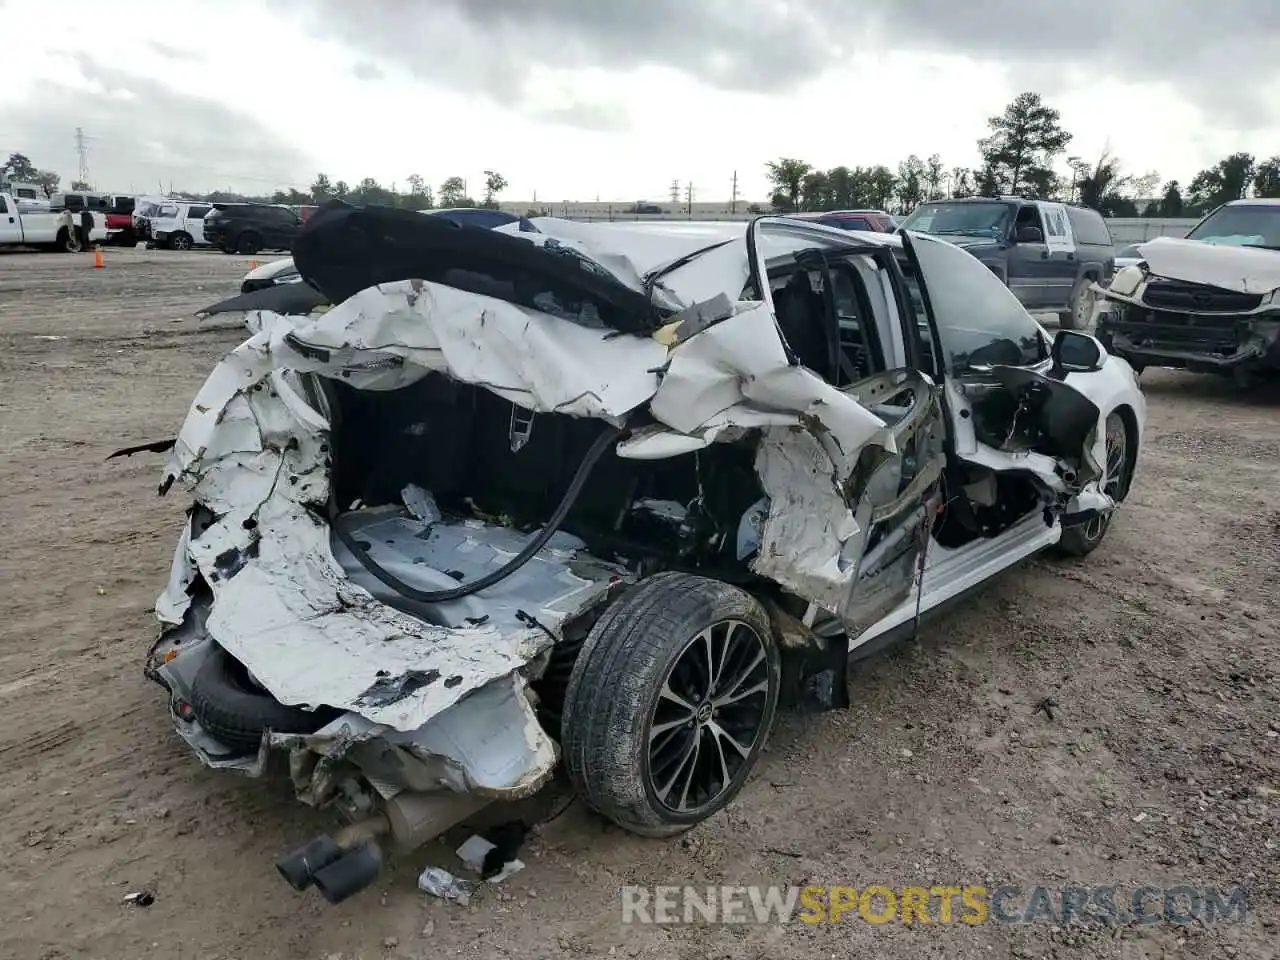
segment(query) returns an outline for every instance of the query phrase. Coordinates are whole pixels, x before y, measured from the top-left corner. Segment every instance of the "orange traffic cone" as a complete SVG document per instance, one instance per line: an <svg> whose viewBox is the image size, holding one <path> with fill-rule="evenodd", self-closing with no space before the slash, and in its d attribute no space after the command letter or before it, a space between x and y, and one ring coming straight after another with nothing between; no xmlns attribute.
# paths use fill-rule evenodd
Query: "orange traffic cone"
<svg viewBox="0 0 1280 960"><path fill-rule="evenodd" d="M95 252L94 269L100 269L104 267L103 255L101 246L95 246Z"/></svg>
<svg viewBox="0 0 1280 960"><path fill-rule="evenodd" d="M250 265L250 270L257 270L258 266L256 259L251 259Z"/></svg>

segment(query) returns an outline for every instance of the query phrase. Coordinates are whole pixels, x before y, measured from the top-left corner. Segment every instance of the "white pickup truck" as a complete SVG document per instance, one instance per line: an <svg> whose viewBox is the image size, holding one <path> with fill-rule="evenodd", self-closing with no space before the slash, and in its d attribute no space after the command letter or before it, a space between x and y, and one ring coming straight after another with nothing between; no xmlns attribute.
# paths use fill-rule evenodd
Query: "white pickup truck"
<svg viewBox="0 0 1280 960"><path fill-rule="evenodd" d="M101 214L89 213L93 224L88 236L84 235L81 216L65 210L58 212L23 212L18 201L10 194L0 193L0 247L26 246L48 247L67 252L76 252L85 248L86 244L103 243L107 237L105 219Z"/></svg>

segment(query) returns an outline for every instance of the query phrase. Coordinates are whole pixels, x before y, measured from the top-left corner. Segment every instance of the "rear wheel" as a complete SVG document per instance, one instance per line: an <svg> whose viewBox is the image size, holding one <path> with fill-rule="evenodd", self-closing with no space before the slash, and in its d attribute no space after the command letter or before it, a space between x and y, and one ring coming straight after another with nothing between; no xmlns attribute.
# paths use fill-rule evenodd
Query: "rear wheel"
<svg viewBox="0 0 1280 960"><path fill-rule="evenodd" d="M172 249L182 251L190 250L194 244L191 236L184 232L179 232L170 236L169 241L169 245Z"/></svg>
<svg viewBox="0 0 1280 960"><path fill-rule="evenodd" d="M753 597L732 585L681 573L663 573L641 582L607 610L591 632L574 667L565 696L562 747L568 774L589 805L627 830L646 836L669 836L688 829L726 806L742 788L762 749L776 714L780 682L780 657L767 613Z"/></svg>
<svg viewBox="0 0 1280 960"><path fill-rule="evenodd" d="M1127 492L1132 458L1130 451L1131 440L1125 419L1117 412L1113 412L1106 418L1106 470L1102 489L1118 506ZM1101 544L1114 517L1115 509L1104 514L1100 514L1085 523L1064 528L1058 547L1065 554L1081 557L1090 553Z"/></svg>
<svg viewBox="0 0 1280 960"><path fill-rule="evenodd" d="M257 234L250 231L246 231L237 237L236 248L236 252L243 255L252 255L257 253L261 248L261 239Z"/></svg>
<svg viewBox="0 0 1280 960"><path fill-rule="evenodd" d="M83 248L80 232L78 229L69 229L65 227L59 230L56 240L56 246L59 251L73 253L81 252Z"/></svg>

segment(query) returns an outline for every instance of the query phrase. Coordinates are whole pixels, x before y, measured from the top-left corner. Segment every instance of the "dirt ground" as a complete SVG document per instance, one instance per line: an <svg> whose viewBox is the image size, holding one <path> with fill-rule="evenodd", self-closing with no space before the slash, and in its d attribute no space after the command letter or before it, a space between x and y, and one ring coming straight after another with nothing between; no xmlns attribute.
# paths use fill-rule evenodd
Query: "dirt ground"
<svg viewBox="0 0 1280 960"><path fill-rule="evenodd" d="M1150 423L1134 489L1103 547L1085 563L1039 558L1006 575L936 626L851 678L851 710L783 721L747 789L727 812L676 841L644 841L605 825L576 802L525 845L526 870L461 907L422 895L414 881L425 864L454 867L459 830L387 871L376 888L336 908L287 888L272 861L331 822L297 804L283 779L259 783L205 770L172 733L161 689L142 678L142 658L156 630L149 610L166 576L186 499L155 495L163 456L105 461L115 447L173 436L202 378L243 332L201 326L192 310L234 292L249 259L215 254L108 250L103 271L86 255L0 255L0 584L0 857L0 956L19 958L317 958L477 956L1016 958L1275 957L1280 934L1279 780L1280 389L1242 396L1227 382L1159 370L1143 374ZM850 913L838 925L622 925L621 884L811 884L1117 886L1120 901L1141 885L1247 886L1251 911L1244 922L1121 924L1111 927L942 923L873 925ZM125 894L154 891L151 907L125 905ZM537 797L539 812L557 808L565 792ZM1048 696L1058 702L1052 720L1035 706Z"/></svg>

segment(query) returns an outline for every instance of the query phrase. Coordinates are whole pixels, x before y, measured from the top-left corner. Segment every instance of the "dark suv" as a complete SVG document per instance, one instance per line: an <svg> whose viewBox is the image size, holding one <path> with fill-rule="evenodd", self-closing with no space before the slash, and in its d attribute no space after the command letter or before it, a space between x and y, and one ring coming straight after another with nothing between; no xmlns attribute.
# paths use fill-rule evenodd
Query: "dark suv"
<svg viewBox="0 0 1280 960"><path fill-rule="evenodd" d="M1104 218L1095 210L1081 206L1011 197L976 197L922 203L903 223L901 229L942 236L976 256L999 276L1030 312L1056 312L1064 329L1082 329L1089 324L1095 300L1089 289L1094 281L1106 285L1114 272L1113 241Z"/></svg>
<svg viewBox="0 0 1280 960"><path fill-rule="evenodd" d="M265 249L290 250L304 223L297 213L284 206L247 203L215 203L203 221L204 235L207 242L227 253L253 254Z"/></svg>

